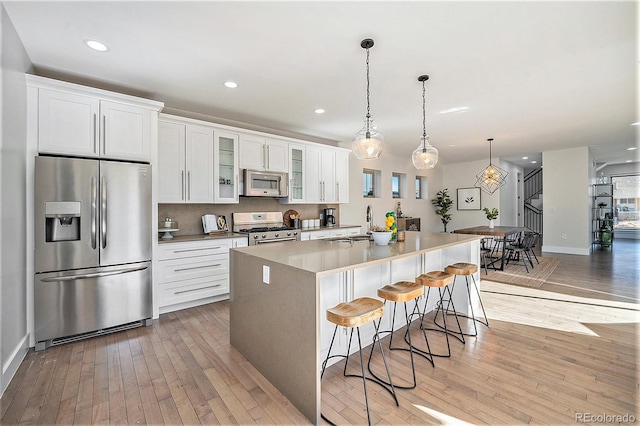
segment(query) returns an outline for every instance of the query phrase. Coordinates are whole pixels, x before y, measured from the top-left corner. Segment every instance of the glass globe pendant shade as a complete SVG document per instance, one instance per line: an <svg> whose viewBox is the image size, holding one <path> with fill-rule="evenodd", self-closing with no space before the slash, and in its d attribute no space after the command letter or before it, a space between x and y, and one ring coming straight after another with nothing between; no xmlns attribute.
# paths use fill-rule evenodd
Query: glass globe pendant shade
<svg viewBox="0 0 640 426"><path fill-rule="evenodd" d="M363 160L378 159L383 150L383 146L384 138L382 134L377 131L373 123L373 119L369 116L364 119L365 123L364 127L355 135L352 141L352 151L357 158Z"/></svg>
<svg viewBox="0 0 640 426"><path fill-rule="evenodd" d="M412 158L413 164L416 169L431 169L435 167L438 161L438 150L428 143L428 136L424 137L424 135L421 139L421 144L413 151Z"/></svg>

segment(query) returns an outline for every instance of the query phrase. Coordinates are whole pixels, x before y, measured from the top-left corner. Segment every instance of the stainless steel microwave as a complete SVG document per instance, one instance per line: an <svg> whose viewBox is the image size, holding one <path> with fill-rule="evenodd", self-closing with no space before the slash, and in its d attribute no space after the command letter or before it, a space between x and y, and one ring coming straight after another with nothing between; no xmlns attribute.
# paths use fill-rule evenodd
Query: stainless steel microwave
<svg viewBox="0 0 640 426"><path fill-rule="evenodd" d="M243 193L244 196L269 197L288 197L288 173L284 172L260 171L245 169L243 173L244 190Z"/></svg>

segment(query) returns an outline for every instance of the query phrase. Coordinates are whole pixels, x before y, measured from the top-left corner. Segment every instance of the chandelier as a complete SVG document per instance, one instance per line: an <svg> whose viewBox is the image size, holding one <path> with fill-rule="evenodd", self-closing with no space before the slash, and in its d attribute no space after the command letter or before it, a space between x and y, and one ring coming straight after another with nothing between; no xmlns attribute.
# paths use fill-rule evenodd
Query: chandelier
<svg viewBox="0 0 640 426"><path fill-rule="evenodd" d="M363 39L360 46L366 50L366 71L367 87L366 91L367 107L367 112L364 119L365 125L354 137L352 141L352 151L358 159L376 159L382 154L384 137L377 130L373 123L373 119L370 113L370 89L369 66L369 50L374 44L373 39Z"/></svg>
<svg viewBox="0 0 640 426"><path fill-rule="evenodd" d="M429 144L429 137L426 133L426 123L425 100L425 82L429 79L429 75L422 75L418 77L418 81L422 82L422 99L423 121L423 133L421 139L421 143L412 154L412 159L415 169L431 169L435 167L438 161L438 151L436 148Z"/></svg>
<svg viewBox="0 0 640 426"><path fill-rule="evenodd" d="M476 176L477 180L475 186L481 188L485 193L492 194L499 188L506 184L506 177L509 173L499 167L492 164L491 159L491 146L493 138L488 139L490 146L490 158L489 165L479 173Z"/></svg>

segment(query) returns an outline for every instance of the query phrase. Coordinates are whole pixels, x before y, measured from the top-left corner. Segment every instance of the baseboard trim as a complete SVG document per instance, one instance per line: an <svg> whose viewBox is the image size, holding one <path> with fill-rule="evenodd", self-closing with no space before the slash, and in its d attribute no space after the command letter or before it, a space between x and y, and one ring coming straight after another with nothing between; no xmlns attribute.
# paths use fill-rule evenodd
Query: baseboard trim
<svg viewBox="0 0 640 426"><path fill-rule="evenodd" d="M2 367L2 376L0 380L1 387L0 392L0 397L1 397L11 381L20 365L26 356L29 350L28 342L29 334L28 334L23 337Z"/></svg>
<svg viewBox="0 0 640 426"><path fill-rule="evenodd" d="M577 255L590 255L591 250L588 248L585 249L573 247L549 246L542 246L541 250L544 254L545 252L549 253L570 254Z"/></svg>

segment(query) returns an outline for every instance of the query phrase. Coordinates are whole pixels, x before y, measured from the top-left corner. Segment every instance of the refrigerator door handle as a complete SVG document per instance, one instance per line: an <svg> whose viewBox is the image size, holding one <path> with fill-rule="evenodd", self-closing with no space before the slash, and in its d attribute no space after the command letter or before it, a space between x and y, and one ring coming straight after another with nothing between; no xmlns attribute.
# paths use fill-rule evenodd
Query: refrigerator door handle
<svg viewBox="0 0 640 426"><path fill-rule="evenodd" d="M91 245L92 249L96 250L96 242L98 221L97 210L97 180L95 176L92 176L91 181Z"/></svg>
<svg viewBox="0 0 640 426"><path fill-rule="evenodd" d="M93 278L103 277L134 272L145 270L149 266L139 266L137 267L129 268L118 270L106 272L100 272L85 274L70 276L44 278L39 281L43 282L59 282L70 281Z"/></svg>
<svg viewBox="0 0 640 426"><path fill-rule="evenodd" d="M104 176L102 176L101 181L101 210L100 214L101 226L101 244L103 250L107 247L107 185Z"/></svg>

